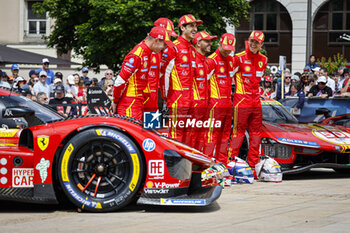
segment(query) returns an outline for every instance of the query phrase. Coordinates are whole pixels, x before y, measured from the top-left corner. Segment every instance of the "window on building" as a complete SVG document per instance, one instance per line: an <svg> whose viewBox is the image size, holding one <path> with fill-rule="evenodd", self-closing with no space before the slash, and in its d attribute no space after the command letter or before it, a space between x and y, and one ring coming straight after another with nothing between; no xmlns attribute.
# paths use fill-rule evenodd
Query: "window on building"
<svg viewBox="0 0 350 233"><path fill-rule="evenodd" d="M345 33L350 35L350 0L333 0L323 5L320 9L315 17L314 24L314 33L327 33L328 44L334 45L339 44L350 44L350 42L342 39L341 36Z"/></svg>
<svg viewBox="0 0 350 233"><path fill-rule="evenodd" d="M251 20L252 18L251 26L251 30L260 30L264 32L265 36L265 44L279 44L280 40L280 33L286 32L290 32L291 28L289 15L285 8L282 5L275 1L267 0L260 0L258 1L253 1L251 4Z"/></svg>
<svg viewBox="0 0 350 233"><path fill-rule="evenodd" d="M40 1L27 1L27 18L28 28L27 33L31 35L35 35L46 34L46 27L47 19L46 14L44 15L38 15L34 13L33 9L33 5L38 2L42 2Z"/></svg>
<svg viewBox="0 0 350 233"><path fill-rule="evenodd" d="M270 65L278 65L279 61L279 56L282 55L287 57L287 63L290 67L292 42L292 23L291 18L286 8L282 4L275 0L252 0L250 3L250 15L249 19L241 18L240 21L240 26L236 28L236 37L237 41L236 46L236 51L241 51L245 49L245 42L248 38L252 30L261 30L265 35L265 40L263 48L267 51Z"/></svg>

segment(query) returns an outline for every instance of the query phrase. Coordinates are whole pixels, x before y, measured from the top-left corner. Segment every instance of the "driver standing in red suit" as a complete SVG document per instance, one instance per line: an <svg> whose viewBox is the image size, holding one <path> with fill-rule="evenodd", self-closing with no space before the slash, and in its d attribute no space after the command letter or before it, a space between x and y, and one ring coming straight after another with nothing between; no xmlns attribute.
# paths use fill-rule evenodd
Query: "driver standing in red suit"
<svg viewBox="0 0 350 233"><path fill-rule="evenodd" d="M147 38L133 48L124 59L121 70L116 79L114 84L113 97L113 113L116 113L142 120L143 108L143 92L147 85L147 77L150 65L150 57L152 52L158 53L162 50L166 48L166 46L174 46L170 39L169 35L165 29L160 27L153 27Z"/></svg>
<svg viewBox="0 0 350 233"><path fill-rule="evenodd" d="M197 68L196 70L196 74L194 78L193 87L194 99L192 111L192 118L203 122L207 120L209 116L208 113L209 81L210 76L208 73L208 68L206 60L206 56L211 50L212 41L217 39L217 36L212 36L204 31L196 33L195 37L192 41L195 47L196 51L196 64ZM203 152L205 130L204 128L193 128L191 134L191 146Z"/></svg>
<svg viewBox="0 0 350 233"><path fill-rule="evenodd" d="M150 59L150 67L148 75L148 86L144 91L144 111L149 111L154 112L158 110L158 96L159 78L160 72L161 52L158 53L152 52ZM176 37L178 36L174 31L174 27L172 21L166 18L159 18L154 22L154 26L159 27L165 28L170 36Z"/></svg>
<svg viewBox="0 0 350 233"><path fill-rule="evenodd" d="M228 161L228 144L231 130L232 118L232 103L231 98L232 82L236 66L235 68L233 61L233 58L230 54L235 51L235 45L236 41L234 35L226 33L221 36L219 43L219 48L207 58L208 68L208 73L212 74L209 81L210 85L209 107L209 120L210 118L209 128L205 135L205 140L204 153L212 157L215 155L217 162L221 162L226 165ZM217 126L211 122L221 121L221 127L214 127Z"/></svg>
<svg viewBox="0 0 350 233"><path fill-rule="evenodd" d="M268 62L268 58L259 52L264 42L264 34L260 31L253 31L249 37L248 44L248 48L244 51L235 55L235 65L239 67L237 72L235 75L235 91L233 99L233 105L234 113L233 130L230 143L229 156L237 156L243 140L245 136L245 130L248 129L249 135L249 142L248 163L255 175L255 166L259 160L259 150L261 138L262 118L262 110L260 100L259 83L264 74Z"/></svg>
<svg viewBox="0 0 350 233"><path fill-rule="evenodd" d="M170 137L183 142L190 139L188 135L187 139L186 137L190 132L188 129L185 133L186 119L190 116L190 112L193 100L193 79L195 75L196 64L195 57L195 50L190 41L194 39L197 31L197 25L202 24L204 21L198 20L191 14L182 16L179 20L179 24L180 36L174 41L175 47L165 49L162 55L161 70L162 87L161 86L162 97L166 99L168 110L169 108L170 124Z"/></svg>

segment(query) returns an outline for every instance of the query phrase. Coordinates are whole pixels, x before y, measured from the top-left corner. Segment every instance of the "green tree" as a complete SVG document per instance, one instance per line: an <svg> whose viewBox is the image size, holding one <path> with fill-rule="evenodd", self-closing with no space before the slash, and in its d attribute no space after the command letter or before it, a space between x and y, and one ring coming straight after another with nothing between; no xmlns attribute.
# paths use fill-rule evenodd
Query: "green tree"
<svg viewBox="0 0 350 233"><path fill-rule="evenodd" d="M199 26L198 30L205 30L212 34L219 36L225 32L226 22L233 25L239 26L238 18L247 17L249 8L249 3L245 0L228 0L224 1L206 0L151 0L147 1L137 0L133 1L121 0L45 0L41 3L37 3L35 6L36 13L40 14L49 13L49 17L55 19L55 24L50 35L45 38L49 47L56 47L59 55L73 50L77 54L83 56L84 64L90 67L94 67L98 71L99 65L105 65L114 70L118 70L126 54L138 43L144 39L152 27L154 21L161 17L167 17L173 21L176 28L179 17L185 14L193 14L195 17L203 20L205 24Z"/></svg>
<svg viewBox="0 0 350 233"><path fill-rule="evenodd" d="M331 73L338 70L341 67L345 67L346 63L347 65L347 60L345 59L344 58L342 54L338 53L335 55L333 55L333 60L331 56L327 59L324 57L321 58L321 60L319 59L318 58L317 62L320 66L321 67L327 68L329 74L330 73Z"/></svg>

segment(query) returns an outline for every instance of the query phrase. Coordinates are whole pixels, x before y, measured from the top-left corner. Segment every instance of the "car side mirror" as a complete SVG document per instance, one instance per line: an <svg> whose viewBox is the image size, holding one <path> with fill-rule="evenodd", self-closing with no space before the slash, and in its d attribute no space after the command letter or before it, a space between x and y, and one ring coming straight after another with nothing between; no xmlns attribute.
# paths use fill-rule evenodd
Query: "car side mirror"
<svg viewBox="0 0 350 233"><path fill-rule="evenodd" d="M36 113L34 111L28 108L24 107L9 107L4 109L3 108L2 117L5 118L18 118L22 117L25 118L31 116L32 116Z"/></svg>

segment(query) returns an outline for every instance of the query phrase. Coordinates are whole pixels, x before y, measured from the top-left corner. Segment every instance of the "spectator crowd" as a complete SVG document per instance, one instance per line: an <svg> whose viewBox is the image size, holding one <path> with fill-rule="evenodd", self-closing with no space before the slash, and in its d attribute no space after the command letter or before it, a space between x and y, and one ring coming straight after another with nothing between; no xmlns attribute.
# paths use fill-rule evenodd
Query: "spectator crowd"
<svg viewBox="0 0 350 233"><path fill-rule="evenodd" d="M63 73L58 71L54 73L49 67L50 63L48 58L42 58L42 68L35 70L34 69L29 71L28 76L20 72L20 68L18 64L13 64L11 67L11 74L9 75L1 70L0 71L0 87L3 87L11 89L20 93L27 98L37 101L43 104L50 104L57 111L66 116L71 115L75 113L70 106L65 106L65 105L81 103L86 103L87 92L87 88L91 86L100 86L105 91L108 96L112 97L114 79L112 70L105 71L105 76L99 82L97 78L89 78L88 75L89 70L87 67L83 67L81 71L82 75L75 73L67 76L64 82ZM61 104L65 107L57 106Z"/></svg>
<svg viewBox="0 0 350 233"><path fill-rule="evenodd" d="M284 80L283 85L283 97L282 94L282 80L281 82L282 75L281 71L275 74L267 75L261 80L260 90L260 94L265 97L279 100L282 98L299 97L299 100L293 111L299 111L303 106L305 97L326 98L337 96L344 97L350 96L349 68L343 67L339 67L338 70L331 73L328 72L327 68L323 67L322 68L317 64L315 56L311 54L309 63L305 67L302 73L298 72L292 74L289 69L286 69L283 76Z"/></svg>

